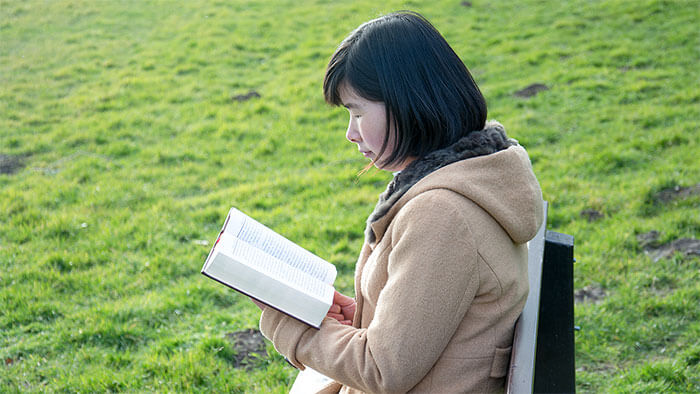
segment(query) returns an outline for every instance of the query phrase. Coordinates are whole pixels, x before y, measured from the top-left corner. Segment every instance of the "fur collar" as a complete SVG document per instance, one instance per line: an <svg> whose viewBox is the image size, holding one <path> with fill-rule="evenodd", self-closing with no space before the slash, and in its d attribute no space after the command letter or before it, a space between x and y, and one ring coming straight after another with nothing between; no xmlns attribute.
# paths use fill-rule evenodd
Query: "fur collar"
<svg viewBox="0 0 700 394"><path fill-rule="evenodd" d="M376 241L376 237L370 225L384 216L391 208L410 188L427 175L443 167L458 161L474 157L486 155L505 149L513 145L517 145L517 141L507 138L504 127L497 121L487 122L483 130L473 131L450 146L432 152L427 155L412 162L389 183L386 190L379 196L379 200L374 210L367 220L365 236L367 242L372 243Z"/></svg>

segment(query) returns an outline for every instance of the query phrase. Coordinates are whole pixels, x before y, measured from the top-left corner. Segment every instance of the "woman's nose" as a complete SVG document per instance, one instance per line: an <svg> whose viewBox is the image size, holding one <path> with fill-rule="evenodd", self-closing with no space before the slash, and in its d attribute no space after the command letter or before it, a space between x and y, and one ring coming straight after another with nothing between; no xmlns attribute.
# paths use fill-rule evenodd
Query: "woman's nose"
<svg viewBox="0 0 700 394"><path fill-rule="evenodd" d="M351 117L348 126L346 133L346 139L353 143L357 143L361 140L360 135L357 131L353 121Z"/></svg>

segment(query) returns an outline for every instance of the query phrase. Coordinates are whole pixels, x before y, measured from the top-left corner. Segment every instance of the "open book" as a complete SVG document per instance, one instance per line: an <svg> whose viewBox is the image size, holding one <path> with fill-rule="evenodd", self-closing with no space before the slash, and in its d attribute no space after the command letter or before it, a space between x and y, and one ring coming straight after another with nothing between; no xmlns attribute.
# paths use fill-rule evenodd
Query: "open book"
<svg viewBox="0 0 700 394"><path fill-rule="evenodd" d="M201 272L206 276L260 301L309 325L318 328L331 306L334 293L333 283L337 274L334 266L258 222L236 209L232 208L216 241L206 260Z"/></svg>

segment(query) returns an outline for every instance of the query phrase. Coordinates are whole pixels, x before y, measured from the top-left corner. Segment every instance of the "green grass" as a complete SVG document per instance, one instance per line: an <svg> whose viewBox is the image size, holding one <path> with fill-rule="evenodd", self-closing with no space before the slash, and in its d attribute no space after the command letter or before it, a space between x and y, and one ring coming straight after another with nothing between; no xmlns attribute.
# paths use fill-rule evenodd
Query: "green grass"
<svg viewBox="0 0 700 394"><path fill-rule="evenodd" d="M251 302L198 274L204 259L230 206L235 206L339 266L338 289L349 293L365 220L389 176L376 171L357 177L365 162L345 139L346 113L324 105L321 88L324 67L338 42L361 22L396 9L413 9L424 13L446 37L473 72L488 101L491 119L497 119L528 149L550 207L549 229L575 235L575 287L596 286L605 289L605 299L576 305L577 388L581 392L700 392L700 258L677 255L654 262L637 243L637 234L660 230L662 242L700 235L700 196L660 203L655 193L673 186L689 187L700 183L700 67L700 7L696 1L473 1L469 8L456 1L352 2L178 1L0 1L0 154L22 159L25 167L0 179L0 391L169 391L285 392L296 372L268 344L268 354L251 359L249 369L234 367L225 334L257 326L258 313ZM512 94L533 82L550 88L527 100ZM579 214L586 209L597 209L604 217L591 223ZM239 102L231 98L253 91L262 97Z"/></svg>

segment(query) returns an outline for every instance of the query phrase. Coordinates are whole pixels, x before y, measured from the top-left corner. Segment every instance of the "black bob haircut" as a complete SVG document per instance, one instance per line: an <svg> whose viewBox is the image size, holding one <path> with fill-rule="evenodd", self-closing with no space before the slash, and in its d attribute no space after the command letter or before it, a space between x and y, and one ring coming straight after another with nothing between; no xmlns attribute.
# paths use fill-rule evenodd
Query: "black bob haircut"
<svg viewBox="0 0 700 394"><path fill-rule="evenodd" d="M394 150L381 164L385 165L399 163L410 157L422 157L431 152L449 146L472 131L484 129L487 113L486 102L466 66L433 25L420 14L409 11L401 11L382 16L361 25L342 41L329 61L324 80L323 89L326 102L336 106L342 105L339 94L340 89L349 86L359 95L367 100L384 103L387 115L387 131L382 148L377 157L382 156L389 140L389 133L393 121L396 144Z"/></svg>

